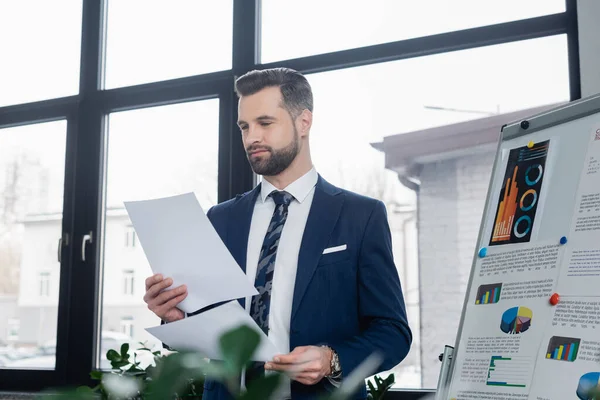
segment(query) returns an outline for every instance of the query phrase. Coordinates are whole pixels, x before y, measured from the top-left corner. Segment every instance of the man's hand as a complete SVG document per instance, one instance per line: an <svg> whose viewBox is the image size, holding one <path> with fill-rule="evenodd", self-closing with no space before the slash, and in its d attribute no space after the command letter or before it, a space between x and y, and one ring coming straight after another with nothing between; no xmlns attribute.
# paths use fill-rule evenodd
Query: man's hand
<svg viewBox="0 0 600 400"><path fill-rule="evenodd" d="M286 373L290 378L299 382L305 385L314 385L318 383L325 377L331 374L331 360L333 355L330 349L322 347L310 346L297 347L289 354L276 356L272 361L265 364L265 370L280 371Z"/></svg>
<svg viewBox="0 0 600 400"><path fill-rule="evenodd" d="M144 299L151 311L155 313L158 317L167 322L173 322L185 318L185 313L176 306L187 297L187 289L184 284L176 288L163 291L174 283L171 278L163 279L161 274L156 274L146 279L145 283L146 287L146 292Z"/></svg>

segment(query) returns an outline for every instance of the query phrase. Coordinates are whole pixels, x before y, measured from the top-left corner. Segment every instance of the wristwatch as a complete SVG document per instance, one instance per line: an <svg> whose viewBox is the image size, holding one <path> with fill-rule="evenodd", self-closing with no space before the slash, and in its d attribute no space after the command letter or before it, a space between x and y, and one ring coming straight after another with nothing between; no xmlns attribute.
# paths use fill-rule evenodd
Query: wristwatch
<svg viewBox="0 0 600 400"><path fill-rule="evenodd" d="M330 347L328 346L322 346L330 350L332 353L331 361L330 366L331 374L327 376L330 378L339 378L341 375L342 370L338 355L336 351Z"/></svg>

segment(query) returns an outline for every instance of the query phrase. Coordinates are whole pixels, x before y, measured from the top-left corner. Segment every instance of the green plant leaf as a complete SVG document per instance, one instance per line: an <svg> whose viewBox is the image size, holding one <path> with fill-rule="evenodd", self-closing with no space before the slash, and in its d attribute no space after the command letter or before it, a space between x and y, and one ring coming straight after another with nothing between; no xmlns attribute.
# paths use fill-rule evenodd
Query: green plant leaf
<svg viewBox="0 0 600 400"><path fill-rule="evenodd" d="M260 342L260 338L259 334L249 327L244 325L228 332L221 336L220 341L220 347L225 363L227 369L232 373L239 374L243 367L249 362L252 355L254 353Z"/></svg>
<svg viewBox="0 0 600 400"><path fill-rule="evenodd" d="M112 368L115 369L120 369L125 366L129 365L129 362L127 361L122 360L120 361L112 361L111 364Z"/></svg>
<svg viewBox="0 0 600 400"><path fill-rule="evenodd" d="M109 361L121 360L121 356L115 350L111 349L109 351L108 349L106 356Z"/></svg>
<svg viewBox="0 0 600 400"><path fill-rule="evenodd" d="M222 363L207 363L203 366L203 370L206 376L224 383L231 374L225 367Z"/></svg>
<svg viewBox="0 0 600 400"><path fill-rule="evenodd" d="M142 347L135 350L140 351L145 351L152 352L152 350L148 348L144 347Z"/></svg>
<svg viewBox="0 0 600 400"><path fill-rule="evenodd" d="M369 392L372 393L376 392L376 388L375 387L371 381L368 381L367 383Z"/></svg>
<svg viewBox="0 0 600 400"><path fill-rule="evenodd" d="M98 370L94 370L90 372L90 375L91 379L96 380L101 380L102 378L103 372Z"/></svg>
<svg viewBox="0 0 600 400"><path fill-rule="evenodd" d="M129 356L128 352L129 350L129 343L123 343L121 346L120 352L122 357L124 358L128 358Z"/></svg>
<svg viewBox="0 0 600 400"><path fill-rule="evenodd" d="M368 393L373 400L379 400L384 398L385 394L393 385L395 381L395 377L394 374L390 374L386 379L382 379L381 377L377 375L372 378L375 383L375 386L370 379L367 383L368 389Z"/></svg>
<svg viewBox="0 0 600 400"><path fill-rule="evenodd" d="M181 393L192 379L197 380L203 378L203 367L206 363L201 361L201 356L194 353L187 353L183 352L170 355L162 358L163 361L157 366L153 372L152 380L148 383L144 398L146 400L158 400L171 399L175 393Z"/></svg>
<svg viewBox="0 0 600 400"><path fill-rule="evenodd" d="M238 400L262 400L270 398L277 388L280 382L281 378L281 374L271 374L257 380L250 386L248 388L247 392L240 396Z"/></svg>
<svg viewBox="0 0 600 400"><path fill-rule="evenodd" d="M130 372L140 372L145 373L145 371L139 368L138 367L137 365L133 364L125 371Z"/></svg>

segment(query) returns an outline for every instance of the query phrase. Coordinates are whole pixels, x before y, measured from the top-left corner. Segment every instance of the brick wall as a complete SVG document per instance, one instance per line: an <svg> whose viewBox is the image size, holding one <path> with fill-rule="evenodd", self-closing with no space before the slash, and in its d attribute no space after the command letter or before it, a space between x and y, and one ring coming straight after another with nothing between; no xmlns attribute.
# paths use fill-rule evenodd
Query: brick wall
<svg viewBox="0 0 600 400"><path fill-rule="evenodd" d="M418 203L419 260L421 301L421 357L424 388L436 387L440 366L438 357L446 344L454 345L478 234L495 152L485 152L423 165Z"/></svg>

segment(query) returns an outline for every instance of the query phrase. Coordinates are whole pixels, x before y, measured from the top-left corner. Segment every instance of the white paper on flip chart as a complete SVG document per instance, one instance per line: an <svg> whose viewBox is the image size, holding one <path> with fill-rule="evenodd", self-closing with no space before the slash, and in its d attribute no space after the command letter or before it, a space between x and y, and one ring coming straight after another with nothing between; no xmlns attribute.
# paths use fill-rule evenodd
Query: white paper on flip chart
<svg viewBox="0 0 600 400"><path fill-rule="evenodd" d="M255 295L259 294L239 266L220 238L192 192L182 195L152 200L125 202L125 206L153 272L173 279L172 289L184 283L187 287L188 296L179 304L179 308L185 312L190 313L216 303Z"/></svg>
<svg viewBox="0 0 600 400"><path fill-rule="evenodd" d="M251 360L264 362L272 360L274 356L281 353L269 339L245 310L241 307L237 301L233 301L201 313L175 322L145 329L174 350L193 350L198 351L210 359L223 360L219 343L221 335L242 325L248 326L260 334L260 343Z"/></svg>

